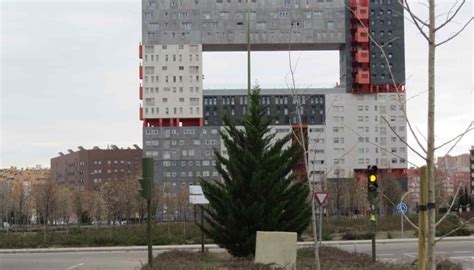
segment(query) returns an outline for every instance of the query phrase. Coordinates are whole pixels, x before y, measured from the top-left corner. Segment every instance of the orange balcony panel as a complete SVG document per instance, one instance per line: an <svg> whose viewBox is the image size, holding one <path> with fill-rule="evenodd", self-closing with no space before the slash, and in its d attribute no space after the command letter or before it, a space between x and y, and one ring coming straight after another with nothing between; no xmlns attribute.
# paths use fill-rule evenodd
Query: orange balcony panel
<svg viewBox="0 0 474 270"><path fill-rule="evenodd" d="M355 61L359 63L369 63L369 51L367 50L359 49L356 54Z"/></svg>
<svg viewBox="0 0 474 270"><path fill-rule="evenodd" d="M139 99L142 100L143 100L143 87L141 84L139 87Z"/></svg>
<svg viewBox="0 0 474 270"><path fill-rule="evenodd" d="M357 42L362 42L360 43L369 42L369 40L368 29L362 26L358 26L355 34L354 39Z"/></svg>
<svg viewBox="0 0 474 270"><path fill-rule="evenodd" d="M368 20L369 18L369 9L368 7L364 7L358 6L355 10L355 15L357 19L364 20Z"/></svg>
<svg viewBox="0 0 474 270"><path fill-rule="evenodd" d="M139 71L139 79L142 80L143 78L143 67L141 63L140 62Z"/></svg>
<svg viewBox="0 0 474 270"><path fill-rule="evenodd" d="M143 107L140 107L139 110L139 116L140 120L144 120Z"/></svg>
<svg viewBox="0 0 474 270"><path fill-rule="evenodd" d="M143 51L143 47L141 43L139 45L139 59L142 59Z"/></svg>
<svg viewBox="0 0 474 270"><path fill-rule="evenodd" d="M359 70L356 75L355 82L359 84L370 84L370 73L369 71Z"/></svg>

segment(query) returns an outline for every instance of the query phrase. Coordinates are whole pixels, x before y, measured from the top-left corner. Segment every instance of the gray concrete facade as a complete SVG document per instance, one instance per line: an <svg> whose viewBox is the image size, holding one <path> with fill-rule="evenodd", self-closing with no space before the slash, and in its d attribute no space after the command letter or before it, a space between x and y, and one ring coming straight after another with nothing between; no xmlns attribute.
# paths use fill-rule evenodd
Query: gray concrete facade
<svg viewBox="0 0 474 270"><path fill-rule="evenodd" d="M215 169L214 154L214 150L220 152L220 140L219 127L164 127L162 128L154 127L144 128L143 136L144 148L144 156L154 158L155 182L165 187L176 188L190 184L197 184L199 177L217 177Z"/></svg>
<svg viewBox="0 0 474 270"><path fill-rule="evenodd" d="M144 44L203 44L203 51L229 51L246 50L246 11L247 5L245 0L142 0L143 13L142 28L142 40ZM344 0L314 0L310 1L270 0L253 0L249 2L250 16L250 33L253 50L288 50L290 42L293 49L310 50L339 50L345 43L345 30L346 26L344 22L345 12Z"/></svg>

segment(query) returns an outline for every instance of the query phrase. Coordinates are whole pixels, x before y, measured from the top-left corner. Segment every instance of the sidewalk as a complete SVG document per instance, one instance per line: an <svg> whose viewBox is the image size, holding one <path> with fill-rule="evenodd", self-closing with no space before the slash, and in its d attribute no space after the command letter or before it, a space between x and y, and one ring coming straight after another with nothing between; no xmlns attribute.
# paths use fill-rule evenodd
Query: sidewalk
<svg viewBox="0 0 474 270"><path fill-rule="evenodd" d="M146 251L148 246L112 246L110 247L78 247L56 248L38 248L16 249L0 249L0 254L38 253L59 253L82 252L115 252L124 251L128 252L133 251ZM200 244L195 244L191 245L161 245L153 246L153 251L182 250L200 250L201 246ZM367 244L371 242L371 240L348 240L346 241L322 241L322 245L331 246L355 245L362 244ZM385 244L406 243L417 242L418 238L406 238L402 239L384 239L376 240L376 244ZM445 237L441 242L474 241L474 236L466 236L462 237ZM312 242L298 242L298 248L312 247L314 243ZM212 250L223 250L215 244L206 244L205 248Z"/></svg>

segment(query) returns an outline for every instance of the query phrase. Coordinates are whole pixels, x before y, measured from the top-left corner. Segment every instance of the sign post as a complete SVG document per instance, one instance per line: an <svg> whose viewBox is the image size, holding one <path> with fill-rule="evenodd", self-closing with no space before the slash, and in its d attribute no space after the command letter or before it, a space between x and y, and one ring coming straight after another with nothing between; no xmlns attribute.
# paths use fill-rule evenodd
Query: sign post
<svg viewBox="0 0 474 270"><path fill-rule="evenodd" d="M314 195L319 204L319 245L321 245L322 239L322 217L323 207L325 204L329 193L327 192L315 192Z"/></svg>
<svg viewBox="0 0 474 270"><path fill-rule="evenodd" d="M209 204L209 201L208 201L203 193L202 188L200 185L190 185L189 188L189 194L190 192L189 199L190 203L194 205L199 205L201 209L201 227L203 226L204 220L204 206L205 204ZM202 229L201 230L201 252L204 253L204 233Z"/></svg>
<svg viewBox="0 0 474 270"><path fill-rule="evenodd" d="M403 220L403 216L407 213L408 209L407 203L401 202L396 206L397 210L400 214L401 218L401 238L404 238L404 233Z"/></svg>

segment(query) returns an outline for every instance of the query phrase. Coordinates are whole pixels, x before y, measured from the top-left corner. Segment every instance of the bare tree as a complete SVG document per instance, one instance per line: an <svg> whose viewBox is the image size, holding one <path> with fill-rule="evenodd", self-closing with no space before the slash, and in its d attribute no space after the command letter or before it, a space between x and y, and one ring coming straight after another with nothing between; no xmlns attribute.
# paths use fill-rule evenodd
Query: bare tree
<svg viewBox="0 0 474 270"><path fill-rule="evenodd" d="M11 187L8 181L3 179L0 179L0 227L3 226L4 221L8 222L9 217L9 213L11 210L11 201L12 203L11 194Z"/></svg>
<svg viewBox="0 0 474 270"><path fill-rule="evenodd" d="M92 199L92 195L90 191L86 190L85 190L83 186L78 186L73 189L73 211L75 214L77 218L77 224L79 229L84 219L89 217L91 207Z"/></svg>
<svg viewBox="0 0 474 270"><path fill-rule="evenodd" d="M56 201L56 216L61 219L61 221L65 224L66 224L67 229L67 233L69 230L69 226L70 218L73 212L73 196L72 192L70 188L66 186L59 186L58 191L58 193Z"/></svg>
<svg viewBox="0 0 474 270"><path fill-rule="evenodd" d="M381 178L379 190L385 194L380 200L380 203L386 215L390 216L394 211L396 205L393 203L399 202L402 195L402 191L400 183L396 178L396 177L391 174L386 174Z"/></svg>
<svg viewBox="0 0 474 270"><path fill-rule="evenodd" d="M54 182L50 181L46 181L45 183L36 184L33 189L33 195L35 199L35 203L37 212L41 218L44 226L44 236L46 241L46 235L48 231L48 227L49 223L54 224L52 217L53 213L56 211L58 191L58 186Z"/></svg>
<svg viewBox="0 0 474 270"><path fill-rule="evenodd" d="M428 47L428 61L427 65L428 73L428 91L427 126L426 147L421 141L418 136L414 131L405 111L405 116L410 131L415 139L417 146L411 146L404 140L397 133L385 118L387 124L391 129L393 133L415 153L426 162L427 173L426 177L422 177L420 183L420 198L421 198L419 215L420 225L419 230L420 246L419 253L418 268L434 270L436 266L435 248L436 220L436 196L435 165L434 161L435 157L435 151L448 145L452 145L448 152L452 150L455 146L468 132L472 131L473 122L471 122L467 129L452 139L438 146L435 146L435 63L436 49L441 46L449 42L461 34L469 25L473 19L472 17L460 25L457 31L440 41L436 40L438 36L446 26L454 21L466 2L465 0L460 1L456 0L447 12L440 13L436 11L436 0L427 0L426 6L428 11L427 18L423 19L421 15L415 13L411 8L409 0L399 0L399 3L409 15L408 20L414 24L427 43ZM371 40L382 53L388 67L395 88L399 94L400 87L396 84L388 59L382 46L379 44L369 35ZM442 22L437 24L437 19L443 16L446 16ZM424 246L428 247L425 254L424 250ZM415 150L416 147L422 151Z"/></svg>
<svg viewBox="0 0 474 270"><path fill-rule="evenodd" d="M99 190L95 190L92 194L93 202L92 200L91 209L91 215L96 223L97 227L100 227L101 222L107 219L108 213L107 205L105 200L104 197L104 193Z"/></svg>

